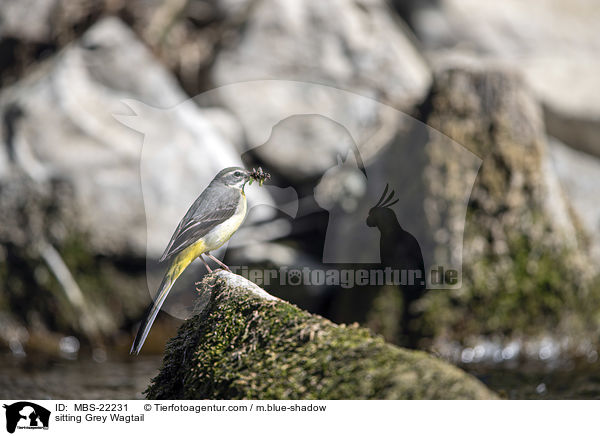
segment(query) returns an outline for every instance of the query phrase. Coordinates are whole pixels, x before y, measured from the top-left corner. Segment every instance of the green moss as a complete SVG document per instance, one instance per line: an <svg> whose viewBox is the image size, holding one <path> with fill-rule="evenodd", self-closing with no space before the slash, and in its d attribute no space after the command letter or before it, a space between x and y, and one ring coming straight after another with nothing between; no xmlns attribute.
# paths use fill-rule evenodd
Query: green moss
<svg viewBox="0 0 600 436"><path fill-rule="evenodd" d="M149 399L181 398L186 399L344 399L367 398L492 398L493 394L475 379L456 368L421 352L408 351L385 343L382 338L373 336L368 330L357 326L340 326L318 316L312 315L284 301L266 299L252 292L250 283L229 273L221 272L205 277L199 291L208 302L199 314L184 323L176 336L169 342L161 371L146 392Z"/></svg>
<svg viewBox="0 0 600 436"><path fill-rule="evenodd" d="M600 325L600 286L581 278L581 269L569 261L575 256L568 249L541 245L522 234L510 235L507 245L508 256L489 253L463 267L463 285L460 290L431 293L425 299L423 316L420 321L423 330L432 331L434 336L465 340L473 336L490 335L507 338L550 334L561 336L590 336L590 332L598 332Z"/></svg>
<svg viewBox="0 0 600 436"><path fill-rule="evenodd" d="M401 344L402 338L402 334L400 326L402 319L403 299L401 290L395 286L383 286L374 299L372 305L368 311L365 324L370 330L379 334L388 342L396 344Z"/></svg>

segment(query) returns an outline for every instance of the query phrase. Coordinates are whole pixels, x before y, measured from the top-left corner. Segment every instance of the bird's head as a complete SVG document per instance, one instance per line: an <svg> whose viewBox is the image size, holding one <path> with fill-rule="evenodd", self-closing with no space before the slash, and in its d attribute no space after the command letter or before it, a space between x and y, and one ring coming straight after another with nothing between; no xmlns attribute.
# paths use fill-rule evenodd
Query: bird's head
<svg viewBox="0 0 600 436"><path fill-rule="evenodd" d="M389 222L395 218L395 213L389 208L400 200L397 199L393 200L394 193L393 189L386 198L386 195L388 191L389 185L386 185L384 192L375 206L370 209L366 222L367 226L374 227Z"/></svg>
<svg viewBox="0 0 600 436"><path fill-rule="evenodd" d="M250 177L249 171L239 167L229 167L220 171L217 175L214 180L220 182L229 187L233 187L239 189L243 189L245 184L249 181Z"/></svg>

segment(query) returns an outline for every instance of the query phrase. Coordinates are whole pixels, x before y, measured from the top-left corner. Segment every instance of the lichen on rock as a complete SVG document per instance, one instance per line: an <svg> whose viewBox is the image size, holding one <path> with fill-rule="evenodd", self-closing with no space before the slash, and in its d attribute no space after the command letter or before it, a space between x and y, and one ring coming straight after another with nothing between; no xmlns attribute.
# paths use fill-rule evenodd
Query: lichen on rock
<svg viewBox="0 0 600 436"><path fill-rule="evenodd" d="M435 399L490 399L496 396L476 379L451 365L422 352L410 351L385 343L383 339L356 325L337 325L319 316L308 313L291 304L271 296L253 283L231 273L219 271L204 278L199 287L196 315L182 325L176 337L168 343L162 369L145 393L149 399Z"/></svg>

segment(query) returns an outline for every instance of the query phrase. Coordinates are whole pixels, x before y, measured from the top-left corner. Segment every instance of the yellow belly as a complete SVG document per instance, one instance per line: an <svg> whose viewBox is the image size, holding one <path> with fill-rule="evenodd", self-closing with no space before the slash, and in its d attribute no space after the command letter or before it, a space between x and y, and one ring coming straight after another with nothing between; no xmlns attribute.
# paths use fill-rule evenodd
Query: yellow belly
<svg viewBox="0 0 600 436"><path fill-rule="evenodd" d="M171 267L168 273L173 281L174 280L177 279L182 272L186 269L188 265L203 253L207 251L204 241L201 238L199 241L179 253L173 262Z"/></svg>
<svg viewBox="0 0 600 436"><path fill-rule="evenodd" d="M220 248L232 236L242 223L246 215L247 209L246 197L242 191L242 200L234 215L224 222L217 226L206 235L177 255L168 273L173 280L177 279L189 264L202 254Z"/></svg>

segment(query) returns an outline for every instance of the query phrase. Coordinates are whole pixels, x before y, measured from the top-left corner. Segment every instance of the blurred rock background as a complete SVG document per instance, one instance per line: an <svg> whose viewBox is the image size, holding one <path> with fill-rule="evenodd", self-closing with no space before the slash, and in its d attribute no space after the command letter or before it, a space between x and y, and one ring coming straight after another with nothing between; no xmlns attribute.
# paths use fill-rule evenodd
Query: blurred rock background
<svg viewBox="0 0 600 436"><path fill-rule="evenodd" d="M278 149L267 143L256 113L269 120L268 109L292 100L291 114L306 114L317 101L328 113L345 120L344 127L378 131L370 138L353 137L368 167L378 169L382 182L404 183L389 162L400 158L398 137L408 127L390 111L352 103L340 108L324 94L275 89L260 81L245 95L226 91L176 105L214 88L249 80L286 79L345 89L400 110L444 134L423 138L422 159L427 170L420 182L422 207L427 210L431 231L454 227L434 214L439 209L452 210L465 186L461 180L472 168L460 161L449 164L438 153L445 135L483 159L469 201L463 248L463 283L461 289L428 292L414 305L410 331L399 331L403 295L390 288L350 291L296 287L270 289L277 295L338 322L361 322L394 343L411 343L460 363L577 360L596 365L600 320L600 285L597 277L600 258L600 211L594 201L600 178L600 80L598 63L600 10L594 0L487 1L473 0L337 0L323 3L316 0L2 0L0 8L0 346L18 356L36 350L75 354L81 345L97 357L126 350L148 300L147 266L160 256L161 239L153 246L146 232L169 236L196 191L220 168L236 163L261 164L273 173L276 186L292 186L299 195L302 219L289 226L277 215L263 213L249 220L256 245L229 249L226 260L251 267L319 265L328 213L318 206L301 202L318 186L323 170L335 166L337 153L352 148L338 131L321 130L318 117L304 118L292 128L281 125ZM173 110L152 128L157 144L170 141L200 147L188 155L164 155L158 147L153 158L162 165L139 167L143 137L130 117L144 111L143 105ZM163 313L145 351L160 352L180 321ZM290 199L269 191L258 202L282 207ZM177 191L177 183L165 183L165 173L180 181L192 173L188 194ZM166 209L147 221L148 201ZM342 239L355 220L351 216L337 236Z"/></svg>

